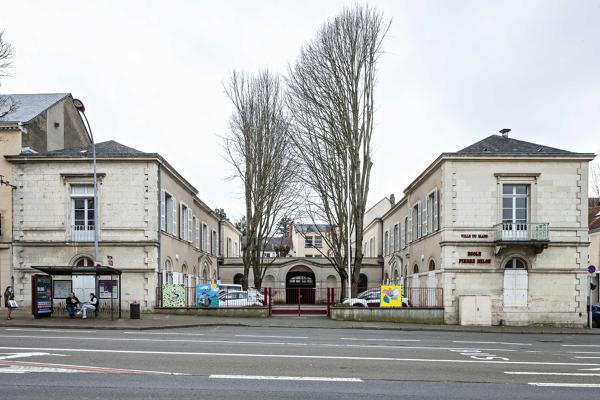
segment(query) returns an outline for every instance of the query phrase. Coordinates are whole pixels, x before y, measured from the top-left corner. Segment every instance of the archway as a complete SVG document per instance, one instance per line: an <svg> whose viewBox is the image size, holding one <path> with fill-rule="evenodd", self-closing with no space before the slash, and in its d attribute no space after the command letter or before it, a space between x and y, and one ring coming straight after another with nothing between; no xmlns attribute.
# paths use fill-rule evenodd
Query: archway
<svg viewBox="0 0 600 400"><path fill-rule="evenodd" d="M290 269L286 275L286 304L315 304L315 289L316 285L315 274L309 267L303 266L297 266Z"/></svg>
<svg viewBox="0 0 600 400"><path fill-rule="evenodd" d="M235 284L243 285L244 277L244 275L240 273L234 275L233 282Z"/></svg>

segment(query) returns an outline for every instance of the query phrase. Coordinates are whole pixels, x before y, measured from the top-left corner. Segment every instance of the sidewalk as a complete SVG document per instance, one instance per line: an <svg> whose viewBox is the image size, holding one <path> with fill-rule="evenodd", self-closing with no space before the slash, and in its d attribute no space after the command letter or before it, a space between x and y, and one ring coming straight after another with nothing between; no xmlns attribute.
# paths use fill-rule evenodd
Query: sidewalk
<svg viewBox="0 0 600 400"><path fill-rule="evenodd" d="M211 326L266 327L281 328L334 329L358 329L412 331L435 331L489 333L534 334L571 334L600 335L600 329L537 327L502 327L498 326L488 327L446 325L404 324L384 322L369 322L337 321L319 316L308 316L304 317L290 316L277 316L269 318L243 318L150 314L142 314L140 320L122 319L112 321L106 318L71 319L67 317L57 317L34 319L30 313L20 310L13 313L13 320L6 320L3 314L0 323L0 327L62 329L126 330L174 329L181 328Z"/></svg>

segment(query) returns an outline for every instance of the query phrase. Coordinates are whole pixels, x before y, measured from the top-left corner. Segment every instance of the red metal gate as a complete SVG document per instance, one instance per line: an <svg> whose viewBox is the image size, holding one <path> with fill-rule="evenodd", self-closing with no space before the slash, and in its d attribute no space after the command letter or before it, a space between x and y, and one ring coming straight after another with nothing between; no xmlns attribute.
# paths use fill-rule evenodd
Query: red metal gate
<svg viewBox="0 0 600 400"><path fill-rule="evenodd" d="M314 288L287 288L283 289L271 288L265 288L265 299L271 315L330 315L330 309L333 305L335 301L335 289L331 288L318 289Z"/></svg>

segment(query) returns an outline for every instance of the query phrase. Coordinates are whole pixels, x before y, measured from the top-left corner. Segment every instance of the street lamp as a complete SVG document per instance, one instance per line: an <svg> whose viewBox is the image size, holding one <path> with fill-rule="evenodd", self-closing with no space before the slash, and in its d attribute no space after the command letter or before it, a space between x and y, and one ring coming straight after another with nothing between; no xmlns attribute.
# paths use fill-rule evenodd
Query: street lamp
<svg viewBox="0 0 600 400"><path fill-rule="evenodd" d="M98 207L97 184L96 161L96 151L95 144L91 128L89 122L85 113L85 107L81 100L77 99L73 99L73 104L76 109L83 115L92 144L93 170L93 188L94 210L94 265L97 266L101 265L101 261L99 256L98 239L98 234L99 230L98 223Z"/></svg>

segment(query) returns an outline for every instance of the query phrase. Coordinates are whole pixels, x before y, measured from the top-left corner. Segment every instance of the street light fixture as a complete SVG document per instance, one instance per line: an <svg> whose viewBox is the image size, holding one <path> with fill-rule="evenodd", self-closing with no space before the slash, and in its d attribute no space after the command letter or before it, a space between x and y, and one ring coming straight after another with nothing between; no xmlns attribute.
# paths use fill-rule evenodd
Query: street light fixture
<svg viewBox="0 0 600 400"><path fill-rule="evenodd" d="M95 143L90 125L85 112L85 107L81 100L77 99L73 99L73 106L83 115L92 144L93 172L93 188L94 210L94 266L101 266L101 261L99 256L98 235L99 230L98 223L98 207L97 184L96 157L96 152Z"/></svg>

